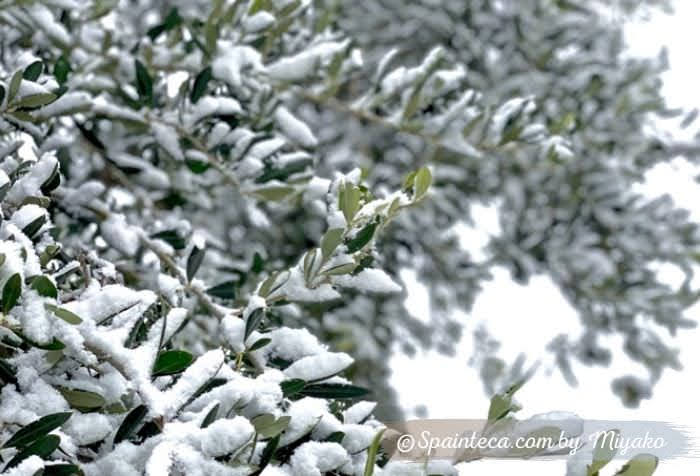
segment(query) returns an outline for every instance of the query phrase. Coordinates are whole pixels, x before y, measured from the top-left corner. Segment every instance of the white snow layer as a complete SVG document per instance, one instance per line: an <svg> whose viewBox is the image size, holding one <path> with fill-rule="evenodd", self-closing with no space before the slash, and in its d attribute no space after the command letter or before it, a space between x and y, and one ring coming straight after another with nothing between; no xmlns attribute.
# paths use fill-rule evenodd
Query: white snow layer
<svg viewBox="0 0 700 476"><path fill-rule="evenodd" d="M275 118L283 133L291 140L304 147L311 148L316 146L318 142L307 124L297 118L292 114L283 106L279 106L275 113Z"/></svg>
<svg viewBox="0 0 700 476"><path fill-rule="evenodd" d="M295 362L284 370L284 374L291 379L301 379L307 381L313 381L320 380L334 376L345 369L352 364L353 360L350 356L344 353L340 353L326 352L327 353L305 357Z"/></svg>
<svg viewBox="0 0 700 476"><path fill-rule="evenodd" d="M376 269L366 269L355 275L343 275L338 277L334 280L336 284L343 287L356 289L365 292L371 292L383 294L386 293L395 293L401 291L401 286L394 282L388 274L382 270Z"/></svg>

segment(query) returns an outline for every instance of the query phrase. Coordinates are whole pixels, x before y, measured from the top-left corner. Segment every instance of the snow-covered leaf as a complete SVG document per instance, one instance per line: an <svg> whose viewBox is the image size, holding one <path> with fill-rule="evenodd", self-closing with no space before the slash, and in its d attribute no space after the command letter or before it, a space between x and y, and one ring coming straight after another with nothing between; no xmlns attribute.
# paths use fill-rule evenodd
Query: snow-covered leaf
<svg viewBox="0 0 700 476"><path fill-rule="evenodd" d="M28 458L35 455L43 459L48 458L58 447L60 443L60 438L55 435L47 435L38 439L18 452L7 464L4 469L5 471L16 466L23 461Z"/></svg>
<svg viewBox="0 0 700 476"><path fill-rule="evenodd" d="M7 441L3 444L3 448L8 448L12 447L21 448L30 444L40 438L48 434L55 429L61 427L71 416L72 412L63 412L44 416L22 428L18 431Z"/></svg>
<svg viewBox="0 0 700 476"><path fill-rule="evenodd" d="M67 309L63 307L59 307L51 304L44 304L47 309L66 322L70 324L77 325L82 323L83 319L79 316Z"/></svg>
<svg viewBox="0 0 700 476"><path fill-rule="evenodd" d="M265 316L265 308L257 308L250 313L247 317L245 325L244 342L248 339L252 332L256 330L264 318Z"/></svg>
<svg viewBox="0 0 700 476"><path fill-rule="evenodd" d="M134 65L136 77L136 87L141 101L144 105L149 106L153 105L153 81L150 74L141 61L135 59Z"/></svg>
<svg viewBox="0 0 700 476"><path fill-rule="evenodd" d="M104 398L100 395L94 392L84 390L64 388L62 387L58 389L61 394L69 404L73 408L80 410L92 410L103 407L106 403Z"/></svg>
<svg viewBox="0 0 700 476"><path fill-rule="evenodd" d="M189 352L181 350L168 350L159 354L154 364L152 374L154 376L160 376L176 374L182 372L191 364L194 359L192 355Z"/></svg>
<svg viewBox="0 0 700 476"><path fill-rule="evenodd" d="M2 293L2 300L3 312L7 314L16 304L22 292L22 281L20 273L14 273L5 283Z"/></svg>
<svg viewBox="0 0 700 476"><path fill-rule="evenodd" d="M377 222L373 221L368 223L352 238L346 242L347 249L348 253L354 253L360 250L366 246L372 239L374 235L375 231L377 227Z"/></svg>
<svg viewBox="0 0 700 476"><path fill-rule="evenodd" d="M186 269L188 281L192 281L194 277L199 269L206 253L206 248L194 245L188 257Z"/></svg>
<svg viewBox="0 0 700 476"><path fill-rule="evenodd" d="M114 443L115 445L121 442L121 441L129 439L141 425L148 412L148 408L144 405L139 405L128 413L120 425L114 437Z"/></svg>
<svg viewBox="0 0 700 476"><path fill-rule="evenodd" d="M635 456L624 465L619 471L615 473L615 476L651 476L657 469L659 461L658 457L650 454L640 454Z"/></svg>
<svg viewBox="0 0 700 476"><path fill-rule="evenodd" d="M210 66L208 66L198 73L194 81L190 95L190 101L195 105L199 100L199 99L205 95L208 83L212 78L212 70Z"/></svg>
<svg viewBox="0 0 700 476"><path fill-rule="evenodd" d="M336 228L327 231L323 237L321 243L321 247L322 253L324 260L329 258L338 246L342 241L342 237L345 229L340 228Z"/></svg>
<svg viewBox="0 0 700 476"><path fill-rule="evenodd" d="M32 81L36 81L42 73L43 69L43 61L35 61L29 65L25 68L22 76L24 80Z"/></svg>
<svg viewBox="0 0 700 476"><path fill-rule="evenodd" d="M299 393L304 396L317 398L330 399L350 399L361 398L368 395L370 393L367 389L353 385L336 383L321 383L317 384L311 384L304 387Z"/></svg>
<svg viewBox="0 0 700 476"><path fill-rule="evenodd" d="M256 417L251 421L257 433L263 438L272 438L278 435L287 428L291 419L289 416L284 416L277 418L271 414L264 414Z"/></svg>
<svg viewBox="0 0 700 476"><path fill-rule="evenodd" d="M237 281L227 281L207 289L206 293L219 298L224 299L228 299L230 300L235 299L236 295L235 288L236 290Z"/></svg>

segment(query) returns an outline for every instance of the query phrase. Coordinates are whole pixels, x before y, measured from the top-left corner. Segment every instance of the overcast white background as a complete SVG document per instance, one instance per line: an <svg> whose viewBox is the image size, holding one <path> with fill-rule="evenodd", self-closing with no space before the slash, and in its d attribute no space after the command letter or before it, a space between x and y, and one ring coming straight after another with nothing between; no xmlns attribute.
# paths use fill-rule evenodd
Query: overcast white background
<svg viewBox="0 0 700 476"><path fill-rule="evenodd" d="M534 277L526 287L514 284L505 270L496 268L494 280L486 284L471 313L460 317L466 326L457 357L445 357L433 352L419 352L413 359L398 354L393 357L393 384L400 394L401 403L409 415L417 405L427 405L430 418L483 418L487 413L489 401L484 393L476 370L467 366L474 327L484 321L491 333L503 342L501 356L510 361L521 352L526 352L531 363L540 358L546 362L538 373L518 394L518 400L524 407L521 416L556 410L570 411L589 419L669 421L694 428L695 435L700 439L700 412L697 407L700 388L700 330L682 331L674 342L681 350L682 372L667 371L655 388L652 399L643 401L639 409L626 409L611 391L610 382L615 377L630 373L645 376L643 369L620 352L616 352L612 367L604 369L575 366L575 372L579 380L579 387L571 388L557 371L547 372L551 358L544 349L552 338L563 331L577 336L581 327L574 311L547 277ZM675 13L671 15L657 14L648 22L637 22L626 29L630 54L648 56L657 54L663 45L668 46L671 69L664 76L664 94L671 106L690 109L700 106L700 62L698 58L700 43L700 0L675 0ZM694 179L700 172L680 158L672 164L659 166L650 173L642 189L650 195L671 194L677 204L692 211L695 220L700 222L700 186ZM563 476L566 470L564 461L486 461L471 463L462 473L483 476L509 474L513 470L523 474ZM478 250L488 233L498 233L497 218L493 210L481 207L476 217L478 230L465 230L464 241L470 250ZM698 473L700 459L685 458L662 462L654 476L675 476ZM410 308L418 316L427 314L424 291L408 282ZM602 472L602 476L613 474L622 462L617 460ZM700 320L700 305L689 311L688 317ZM665 279L674 280L677 276L670 270L661 270ZM688 136L688 131L674 130L674 124L663 124L676 134ZM608 341L618 350L621 346L621 338Z"/></svg>

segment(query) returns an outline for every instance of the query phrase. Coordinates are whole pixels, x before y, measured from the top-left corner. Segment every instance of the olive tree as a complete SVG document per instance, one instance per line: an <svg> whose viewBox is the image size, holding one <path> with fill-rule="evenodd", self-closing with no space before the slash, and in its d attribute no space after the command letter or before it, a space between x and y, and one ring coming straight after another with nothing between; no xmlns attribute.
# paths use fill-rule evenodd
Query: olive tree
<svg viewBox="0 0 700 476"><path fill-rule="evenodd" d="M524 277L549 265L576 282L594 317L617 311L618 302L597 288L603 278L589 270L571 276L574 257L585 265L597 249L589 230L604 190L623 191L630 165L622 153L616 189L606 176L612 161L584 159L584 144L573 128L583 117L553 124L538 89L491 92L491 84L470 84L470 66L443 38L414 55L378 54L384 45L352 27L352 14L335 5L299 0L133 1L101 0L0 1L0 305L0 457L6 474L223 475L422 474L424 467L377 457L383 427L369 398L392 403L384 380L390 343L439 342L448 350L459 330L449 310L469 302L488 269L457 248L451 225L466 218L469 202L504 194L504 235L494 242L494 262L508 262ZM660 245L641 248L639 264L650 258L686 260L696 232L677 212L662 216L667 203L641 205L637 235ZM405 267L415 267L434 291L434 322L423 328L406 316L398 273ZM639 296L614 279L607 292L625 291L631 317L644 306L665 305L668 326L685 324L679 316L691 293L648 297L662 285L644 272ZM512 422L518 382L495 395L487 420ZM563 194L561 224L535 220L532 215L548 190ZM427 462L429 474L456 474L453 460ZM656 150L656 160L641 152L637 172L665 156ZM560 228L576 239L562 250L561 245ZM655 69L644 62L643 89ZM670 361L663 356L648 359L660 369ZM568 196L561 187L568 179L578 184ZM600 265L594 270L608 280L614 272ZM642 223L649 213L660 215L654 223ZM628 106L639 114L636 94Z"/></svg>

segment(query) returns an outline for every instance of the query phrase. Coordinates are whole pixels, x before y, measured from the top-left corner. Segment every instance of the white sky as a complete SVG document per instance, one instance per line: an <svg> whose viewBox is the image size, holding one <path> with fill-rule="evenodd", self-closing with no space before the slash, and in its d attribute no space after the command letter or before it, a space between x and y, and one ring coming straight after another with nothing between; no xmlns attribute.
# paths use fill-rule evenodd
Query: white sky
<svg viewBox="0 0 700 476"><path fill-rule="evenodd" d="M481 418L486 415L489 402L483 391L477 372L466 364L470 354L471 334L476 323L486 321L489 331L503 341L502 356L512 360L520 352L526 352L531 361L549 357L544 347L555 335L565 331L576 335L581 327L576 314L547 277L535 277L526 288L513 283L505 270L496 270L495 279L486 285L471 314L462 318L466 326L459 354L451 359L433 352L420 353L414 358L394 355L392 383L399 392L402 406L410 413L417 405L426 404L431 418ZM653 399L643 401L639 409L626 409L611 391L610 381L615 377L634 372L640 367L618 352L610 369L590 368L579 365L574 367L580 386L570 388L557 371L548 376L541 370L518 394L518 400L524 407L521 416L557 410L570 411L589 419L668 421L694 427L700 435L700 413L697 409L698 378L700 374L700 349L697 345L700 330L682 332L675 342L681 349L681 359L686 368L681 372L667 371L654 391ZM628 28L628 40L632 54L649 56L658 53L662 45L668 45L671 69L664 77L664 93L671 106L689 109L700 106L700 64L697 53L700 42L700 0L675 0L675 15L656 15L652 22L636 24ZM695 218L700 221L700 187L692 179L699 172L680 160L674 164L656 167L643 189L651 195L670 193L679 205L692 210ZM564 461L528 462L487 461L472 463L461 473L485 476L507 474L514 470L521 474L564 476ZM700 460L677 459L662 462L654 476L672 476L697 473ZM485 230L471 230L464 238L471 244L483 242L485 233L497 231L497 224L492 210L480 207L481 218L476 223L489 223ZM426 309L419 289L410 299L412 308ZM613 475L620 465L617 459L601 472L601 476ZM700 320L700 306L695 306L687 316Z"/></svg>

